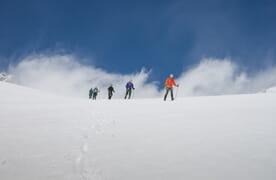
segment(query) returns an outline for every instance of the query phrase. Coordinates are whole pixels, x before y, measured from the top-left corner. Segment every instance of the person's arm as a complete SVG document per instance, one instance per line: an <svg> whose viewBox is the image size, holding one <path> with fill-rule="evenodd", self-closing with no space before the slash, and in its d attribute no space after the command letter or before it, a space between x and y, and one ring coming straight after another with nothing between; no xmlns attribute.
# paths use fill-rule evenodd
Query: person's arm
<svg viewBox="0 0 276 180"><path fill-rule="evenodd" d="M178 85L175 81L175 86L178 87L179 87L179 83Z"/></svg>
<svg viewBox="0 0 276 180"><path fill-rule="evenodd" d="M164 83L164 84L165 89L168 85L168 83L169 79L166 79Z"/></svg>
<svg viewBox="0 0 276 180"><path fill-rule="evenodd" d="M174 79L172 79L172 82L174 86L178 86L177 85Z"/></svg>

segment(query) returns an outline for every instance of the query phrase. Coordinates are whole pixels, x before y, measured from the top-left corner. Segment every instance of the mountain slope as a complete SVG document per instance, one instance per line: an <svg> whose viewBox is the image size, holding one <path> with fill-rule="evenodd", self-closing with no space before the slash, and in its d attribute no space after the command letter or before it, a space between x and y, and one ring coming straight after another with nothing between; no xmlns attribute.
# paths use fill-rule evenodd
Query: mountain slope
<svg viewBox="0 0 276 180"><path fill-rule="evenodd" d="M91 101L84 99L62 98L0 81L0 179L11 180L22 179L35 180L40 179L63 180L105 179L120 180L124 179L139 180L163 180L172 179L176 180L191 179L195 180L218 179L275 179L276 157L275 159L276 144L275 140L276 94L270 93L243 95L187 98L180 98L175 101L162 101L162 99L104 100Z"/></svg>

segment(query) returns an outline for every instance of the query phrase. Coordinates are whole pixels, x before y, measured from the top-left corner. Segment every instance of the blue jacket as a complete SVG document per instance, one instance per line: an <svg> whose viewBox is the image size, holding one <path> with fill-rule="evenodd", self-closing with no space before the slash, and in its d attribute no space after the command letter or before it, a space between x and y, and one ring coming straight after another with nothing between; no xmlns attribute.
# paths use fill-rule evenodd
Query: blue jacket
<svg viewBox="0 0 276 180"><path fill-rule="evenodd" d="M135 89L134 86L135 85L131 82L129 82L126 84L126 88L129 89Z"/></svg>

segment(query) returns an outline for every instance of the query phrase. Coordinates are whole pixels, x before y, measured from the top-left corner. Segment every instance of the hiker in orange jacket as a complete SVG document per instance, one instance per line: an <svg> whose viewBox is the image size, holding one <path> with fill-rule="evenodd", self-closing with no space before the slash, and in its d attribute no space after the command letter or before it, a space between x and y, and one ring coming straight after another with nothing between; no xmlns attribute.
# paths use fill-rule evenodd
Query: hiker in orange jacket
<svg viewBox="0 0 276 180"><path fill-rule="evenodd" d="M171 75L166 79L164 86L165 84L166 92L164 98L164 100L165 102L167 97L169 90L171 94L171 100L174 100L173 93L173 86L179 87L178 86L175 81L173 77L173 74L169 74Z"/></svg>

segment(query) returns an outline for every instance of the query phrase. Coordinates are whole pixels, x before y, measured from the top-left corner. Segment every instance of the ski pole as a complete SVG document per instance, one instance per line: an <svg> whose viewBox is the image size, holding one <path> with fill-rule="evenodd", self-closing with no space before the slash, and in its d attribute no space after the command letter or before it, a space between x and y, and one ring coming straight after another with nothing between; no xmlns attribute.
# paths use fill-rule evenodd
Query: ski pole
<svg viewBox="0 0 276 180"><path fill-rule="evenodd" d="M134 88L132 91L132 100L134 97Z"/></svg>
<svg viewBox="0 0 276 180"><path fill-rule="evenodd" d="M176 99L178 94L179 85L178 83L177 88L175 96L175 100Z"/></svg>

